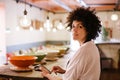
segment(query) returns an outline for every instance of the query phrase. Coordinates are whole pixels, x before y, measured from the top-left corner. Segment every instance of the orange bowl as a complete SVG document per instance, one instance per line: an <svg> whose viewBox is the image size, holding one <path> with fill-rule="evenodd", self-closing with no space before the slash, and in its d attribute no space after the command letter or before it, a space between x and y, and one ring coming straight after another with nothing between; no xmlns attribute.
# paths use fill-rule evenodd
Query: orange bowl
<svg viewBox="0 0 120 80"><path fill-rule="evenodd" d="M32 56L13 56L9 58L10 63L15 66L21 68L26 68L33 64L34 64L34 63L37 58L38 57Z"/></svg>

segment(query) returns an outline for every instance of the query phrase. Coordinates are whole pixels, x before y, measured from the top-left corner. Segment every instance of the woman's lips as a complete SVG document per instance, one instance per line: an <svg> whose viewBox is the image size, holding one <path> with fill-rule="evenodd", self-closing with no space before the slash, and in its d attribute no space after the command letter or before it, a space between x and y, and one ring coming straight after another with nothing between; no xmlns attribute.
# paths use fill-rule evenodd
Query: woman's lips
<svg viewBox="0 0 120 80"><path fill-rule="evenodd" d="M78 36L78 34L77 33L73 33L74 36Z"/></svg>
<svg viewBox="0 0 120 80"><path fill-rule="evenodd" d="M74 37L78 37L78 34L73 34Z"/></svg>

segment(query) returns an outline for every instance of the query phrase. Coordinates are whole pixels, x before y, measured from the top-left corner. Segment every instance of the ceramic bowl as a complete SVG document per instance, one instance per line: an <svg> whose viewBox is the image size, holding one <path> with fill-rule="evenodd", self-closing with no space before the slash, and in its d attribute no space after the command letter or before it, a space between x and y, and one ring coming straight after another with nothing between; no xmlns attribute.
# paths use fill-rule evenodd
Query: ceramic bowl
<svg viewBox="0 0 120 80"><path fill-rule="evenodd" d="M34 64L34 63L37 58L38 57L32 56L13 56L9 58L10 63L15 66L21 68L26 68L33 64Z"/></svg>
<svg viewBox="0 0 120 80"><path fill-rule="evenodd" d="M34 55L37 57L36 62L41 62L44 58L46 55Z"/></svg>
<svg viewBox="0 0 120 80"><path fill-rule="evenodd" d="M40 62L45 58L43 57L47 57L46 56L45 52L38 52L34 53L36 52L32 52L28 54L25 54L29 56L34 56L38 58L34 61L38 62Z"/></svg>

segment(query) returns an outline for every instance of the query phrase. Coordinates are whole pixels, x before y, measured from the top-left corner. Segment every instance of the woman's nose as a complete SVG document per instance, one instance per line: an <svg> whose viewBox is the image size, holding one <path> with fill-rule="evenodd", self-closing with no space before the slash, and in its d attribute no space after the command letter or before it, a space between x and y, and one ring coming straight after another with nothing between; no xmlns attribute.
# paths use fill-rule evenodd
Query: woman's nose
<svg viewBox="0 0 120 80"><path fill-rule="evenodd" d="M77 27L75 27L74 26L73 31L76 31L77 29Z"/></svg>
<svg viewBox="0 0 120 80"><path fill-rule="evenodd" d="M74 28L73 27L72 32L77 32L77 30L78 29Z"/></svg>

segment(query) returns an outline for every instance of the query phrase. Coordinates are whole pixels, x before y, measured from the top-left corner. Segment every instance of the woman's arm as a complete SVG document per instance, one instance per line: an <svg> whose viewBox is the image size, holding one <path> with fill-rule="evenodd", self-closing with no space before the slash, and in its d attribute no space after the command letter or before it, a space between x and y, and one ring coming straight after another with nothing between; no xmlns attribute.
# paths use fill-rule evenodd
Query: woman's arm
<svg viewBox="0 0 120 80"><path fill-rule="evenodd" d="M58 66L54 66L52 69L52 73L53 72L57 73L55 74L59 73L63 74L67 71Z"/></svg>
<svg viewBox="0 0 120 80"><path fill-rule="evenodd" d="M57 76L54 76L50 74L53 72L51 72L47 69L45 67L41 66L40 69L41 70L42 70L41 74L45 77L49 79L50 80L63 80ZM61 69L59 70L63 70L59 72L64 73L64 70L63 69L59 67L57 67Z"/></svg>
<svg viewBox="0 0 120 80"><path fill-rule="evenodd" d="M63 79L57 76L53 76L50 74L48 74L44 77L46 77L50 80L61 80Z"/></svg>

